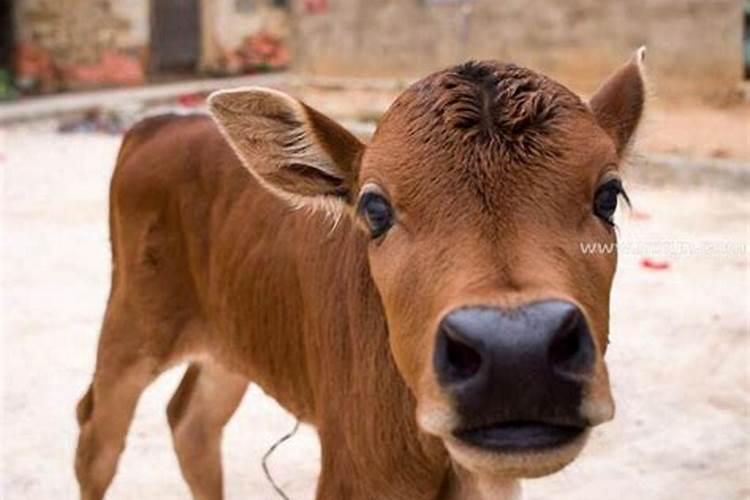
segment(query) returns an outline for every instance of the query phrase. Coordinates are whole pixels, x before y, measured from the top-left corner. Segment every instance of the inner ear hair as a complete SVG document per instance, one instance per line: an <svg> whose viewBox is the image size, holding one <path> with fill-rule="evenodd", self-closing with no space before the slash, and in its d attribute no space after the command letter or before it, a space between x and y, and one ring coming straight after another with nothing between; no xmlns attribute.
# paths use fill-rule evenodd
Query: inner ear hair
<svg viewBox="0 0 750 500"><path fill-rule="evenodd" d="M339 124L314 109L284 93L271 89L253 87L216 92L209 97L209 108L221 131L248 170L273 192L296 206L324 207L328 213L338 203L342 208L351 202L353 187L363 144Z"/></svg>

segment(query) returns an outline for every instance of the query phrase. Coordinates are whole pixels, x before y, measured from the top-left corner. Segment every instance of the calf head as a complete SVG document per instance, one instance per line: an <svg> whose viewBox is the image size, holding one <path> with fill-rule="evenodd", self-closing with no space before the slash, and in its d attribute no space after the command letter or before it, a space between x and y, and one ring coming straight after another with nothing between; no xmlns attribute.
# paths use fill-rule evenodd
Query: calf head
<svg viewBox="0 0 750 500"><path fill-rule="evenodd" d="M382 300L393 359L417 402L417 421L422 430L441 439L456 465L478 477L531 477L551 473L572 461L582 448L590 428L612 418L614 408L603 358L608 341L609 299L617 254L583 254L581 242L616 242L613 215L623 190L619 178L624 156L639 121L644 101L643 50L610 77L587 104L563 86L526 68L491 62L471 62L425 77L403 92L383 117L367 147L327 117L277 90L254 88L218 92L210 97L210 109L228 140L247 167L268 188L291 202L323 209L335 216L352 216L370 241L367 255L372 278Z"/></svg>

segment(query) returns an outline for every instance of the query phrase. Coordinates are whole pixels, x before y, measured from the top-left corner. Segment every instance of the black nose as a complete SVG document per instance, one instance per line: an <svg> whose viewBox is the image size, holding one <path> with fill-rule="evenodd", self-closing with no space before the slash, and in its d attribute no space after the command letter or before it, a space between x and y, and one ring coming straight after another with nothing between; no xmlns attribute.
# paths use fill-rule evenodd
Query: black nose
<svg viewBox="0 0 750 500"><path fill-rule="evenodd" d="M582 385L593 366L595 357L593 342L585 319L579 308L571 303L558 300L550 300L530 304L509 311L487 307L462 308L448 314L440 324L434 358L434 367L439 383L452 394L461 413L465 415L474 415L479 420L537 420L556 415L577 414L580 406Z"/></svg>

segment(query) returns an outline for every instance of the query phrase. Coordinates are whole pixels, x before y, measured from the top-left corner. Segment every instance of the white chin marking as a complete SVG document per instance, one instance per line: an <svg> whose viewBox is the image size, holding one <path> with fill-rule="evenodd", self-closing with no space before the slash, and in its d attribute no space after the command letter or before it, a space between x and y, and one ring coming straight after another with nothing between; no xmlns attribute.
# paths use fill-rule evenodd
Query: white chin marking
<svg viewBox="0 0 750 500"><path fill-rule="evenodd" d="M426 433L437 436L441 436L449 435L452 429L456 428L458 424L457 418L454 412L449 408L443 409L432 409L428 411L418 411L417 420L420 428Z"/></svg>
<svg viewBox="0 0 750 500"><path fill-rule="evenodd" d="M587 398L582 402L580 412L586 417L592 426L597 425L612 420L614 417L614 404L611 399L599 400L594 400Z"/></svg>
<svg viewBox="0 0 750 500"><path fill-rule="evenodd" d="M479 500L521 500L522 496L522 492L519 480L510 479L488 478L483 478L478 480L477 488L479 495Z"/></svg>
<svg viewBox="0 0 750 500"><path fill-rule="evenodd" d="M637 51L637 58L639 63L642 63L645 59L647 50L645 45L640 47Z"/></svg>

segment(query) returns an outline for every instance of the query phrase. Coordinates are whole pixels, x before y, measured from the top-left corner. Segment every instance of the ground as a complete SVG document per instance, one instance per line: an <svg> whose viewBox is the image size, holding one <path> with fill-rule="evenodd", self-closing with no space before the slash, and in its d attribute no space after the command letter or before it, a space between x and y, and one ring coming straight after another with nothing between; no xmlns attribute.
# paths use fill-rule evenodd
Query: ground
<svg viewBox="0 0 750 500"><path fill-rule="evenodd" d="M623 248L613 295L611 344L607 357L618 407L616 420L596 430L584 455L560 474L524 483L526 500L561 499L738 500L750 498L750 384L748 373L750 322L750 270L748 266L750 199L747 186L727 191L707 186L656 186L640 184L634 175L628 187L635 209L618 214L620 239L631 246ZM95 134L58 135L50 121L0 129L0 175L4 176L2 249L4 374L2 437L2 498L10 499L76 498L77 492L72 468L77 431L73 408L91 379L99 326L109 285L109 257L106 198L109 179L120 137ZM177 368L159 380L143 395L109 499L189 499L172 450L164 408L181 375ZM256 388L252 388L228 427L224 436L227 498L278 499L261 472L261 457L271 444L293 427L294 420ZM313 430L304 426L297 435L278 449L269 463L274 476L293 500L312 499L319 465L319 447ZM666 270L655 270L642 266L644 256L670 265Z"/></svg>

